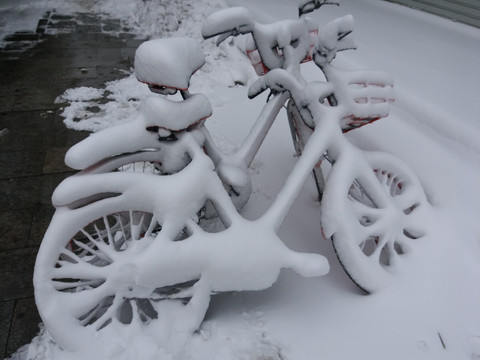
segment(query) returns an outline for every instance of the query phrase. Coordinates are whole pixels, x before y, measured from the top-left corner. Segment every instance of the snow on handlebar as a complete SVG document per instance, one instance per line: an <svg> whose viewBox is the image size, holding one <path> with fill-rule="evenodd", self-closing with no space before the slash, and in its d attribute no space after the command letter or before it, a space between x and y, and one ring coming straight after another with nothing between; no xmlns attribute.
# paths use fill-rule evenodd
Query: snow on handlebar
<svg viewBox="0 0 480 360"><path fill-rule="evenodd" d="M314 54L314 60L317 65L321 67L331 62L335 57L337 52L340 51L352 49L356 49L356 45L354 39L350 36L354 28L354 21L352 15L347 15L329 22L319 31Z"/></svg>
<svg viewBox="0 0 480 360"><path fill-rule="evenodd" d="M243 34L251 34L251 40L247 47L247 54L258 75L262 75L273 69L284 67L286 59L282 50L289 46L296 48L295 57L288 60L297 63L311 60L314 46L318 31L317 25L311 19L303 18L296 20L284 20L270 24L261 24L254 21L249 11L242 7L235 7L222 10L209 16L202 29L202 35L207 38L218 36L217 45L230 36L235 36Z"/></svg>
<svg viewBox="0 0 480 360"><path fill-rule="evenodd" d="M354 27L353 16L347 15L336 19L328 23L319 32L317 24L310 19L303 17L297 20L284 20L269 24L261 24L254 21L249 11L242 7L234 7L219 11L209 16L202 29L202 34L205 39L218 36L217 46L230 36L237 36L243 34L251 34L250 40L247 44L246 51L252 65L260 77L272 69L283 68L286 60L282 50L289 45L296 49L296 57L290 60L298 63L312 60L313 57L318 66L322 67L332 61L338 51L357 48L351 35ZM317 8L330 2L314 0L303 4Z"/></svg>
<svg viewBox="0 0 480 360"><path fill-rule="evenodd" d="M217 45L218 45L230 36L235 36L252 32L254 28L255 24L250 13L246 8L240 7L234 7L226 9L214 13L209 16L202 27L202 36L206 39L217 36L220 36L217 40Z"/></svg>

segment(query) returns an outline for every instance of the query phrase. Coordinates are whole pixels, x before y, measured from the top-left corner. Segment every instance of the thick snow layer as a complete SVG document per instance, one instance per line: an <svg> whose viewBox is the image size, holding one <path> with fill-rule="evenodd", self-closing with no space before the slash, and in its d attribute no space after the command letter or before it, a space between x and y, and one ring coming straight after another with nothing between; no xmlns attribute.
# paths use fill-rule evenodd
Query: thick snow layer
<svg viewBox="0 0 480 360"><path fill-rule="evenodd" d="M212 112L211 106L207 98L201 94L196 94L181 102L171 101L160 97L152 96L144 100L141 106L141 112L144 117L147 127L156 126L175 131L183 130L205 118L211 116Z"/></svg>
<svg viewBox="0 0 480 360"><path fill-rule="evenodd" d="M168 87L185 90L189 87L191 75L203 66L205 61L200 44L196 41L190 38L185 37L181 38L173 37L166 39L156 39L147 41L141 44L136 51L135 56L135 74L138 80L145 83L164 87Z"/></svg>
<svg viewBox="0 0 480 360"><path fill-rule="evenodd" d="M477 221L480 210L480 150L479 146L480 76L478 69L480 30L397 5L377 0L343 0L340 7L325 7L310 16L324 24L335 17L352 14L355 20L355 39L359 50L339 53L335 61L344 68L384 70L393 76L397 97L389 117L348 134L349 139L363 149L387 151L396 154L409 164L419 176L434 207L432 216L424 219L430 230L429 235L416 243L411 253L405 258L394 283L383 291L367 296L360 293L343 272L329 243L320 238L319 207L313 182L307 181L280 230L279 236L294 250L320 253L329 259L331 267L329 275L319 278L305 279L284 271L272 289L260 292L231 293L214 296L202 328L185 345L183 359L273 359L310 360L314 358L346 359L479 359L480 353L480 228ZM192 92L203 92L213 104L213 116L206 122L217 140L227 148L240 143L263 105L265 98L247 99L247 87L232 87L235 83L251 81L255 75L236 47L242 46L241 40L215 50L212 43L205 44L207 63L192 79ZM295 161L285 117L281 115L252 165L253 194L243 213L249 220L259 217L270 205ZM97 130L133 118L138 112L138 102L149 94L145 85L133 85L136 81L133 76L107 84L108 95L113 101L92 119L85 111L94 99L104 94L104 89L75 89L61 96L67 103L65 114L77 129ZM246 6L263 22L296 17L295 2L284 0L232 0L229 4ZM126 343L118 342L107 359L170 358L147 337L137 337ZM61 351L42 329L39 336L15 355L14 359L75 359L74 355ZM218 4L197 1L194 8L200 9L192 21L183 21L178 30L181 34L200 32L198 14L212 11ZM127 7L127 0L119 2L114 16L130 18L133 12L121 14ZM303 71L307 78L316 79L314 64L308 63ZM104 7L114 2L105 0ZM141 11L146 14L147 2Z"/></svg>

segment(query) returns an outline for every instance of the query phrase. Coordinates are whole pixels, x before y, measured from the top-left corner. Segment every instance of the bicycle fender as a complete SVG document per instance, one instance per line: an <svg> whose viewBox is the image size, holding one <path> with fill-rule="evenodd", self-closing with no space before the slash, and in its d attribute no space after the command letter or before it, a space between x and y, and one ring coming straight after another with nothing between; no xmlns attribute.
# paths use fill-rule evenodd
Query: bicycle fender
<svg viewBox="0 0 480 360"><path fill-rule="evenodd" d="M90 174L79 176L73 176L66 179L59 184L52 195L52 204L56 207L64 206L73 204L83 199L95 199L99 200L106 197L111 197L122 194L129 186L133 186L142 179L141 176L148 176L144 174L120 173L108 173L104 174Z"/></svg>
<svg viewBox="0 0 480 360"><path fill-rule="evenodd" d="M142 114L136 120L108 128L93 134L69 149L65 157L65 161L66 165L74 169L79 170L84 169L106 158L119 154L133 152L143 149L159 147L158 136L156 133L146 131Z"/></svg>

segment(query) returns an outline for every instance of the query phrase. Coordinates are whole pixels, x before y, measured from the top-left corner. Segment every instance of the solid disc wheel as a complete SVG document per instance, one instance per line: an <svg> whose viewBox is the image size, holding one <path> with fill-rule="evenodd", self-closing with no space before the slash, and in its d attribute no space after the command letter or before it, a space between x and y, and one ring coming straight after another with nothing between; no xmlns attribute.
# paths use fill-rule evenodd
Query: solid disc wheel
<svg viewBox="0 0 480 360"><path fill-rule="evenodd" d="M55 215L44 239L37 258L34 279L36 301L39 311L48 330L60 346L70 350L86 349L100 337L104 342L120 333L128 337L129 327L135 334L142 328L153 326L156 333L169 327L155 323L163 321L168 324L174 321L175 311L183 311L193 294L193 287L198 278L158 287L146 284L137 285L132 266L132 259L146 252L162 228L151 213L140 211L128 211L112 212L92 219L79 226L76 213L67 211ZM179 241L188 236L183 230L174 240Z"/></svg>
<svg viewBox="0 0 480 360"><path fill-rule="evenodd" d="M362 177L351 180L348 186L347 195L339 199L340 192L334 201L341 203L337 228L332 237L332 241L338 258L342 266L351 279L362 289L368 293L379 290L389 284L395 268L399 263L399 259L410 251L414 242L425 234L422 213L427 206L427 202L421 185L416 177L406 166L397 159L385 154L372 155L369 159L370 164L374 170L374 176Z"/></svg>

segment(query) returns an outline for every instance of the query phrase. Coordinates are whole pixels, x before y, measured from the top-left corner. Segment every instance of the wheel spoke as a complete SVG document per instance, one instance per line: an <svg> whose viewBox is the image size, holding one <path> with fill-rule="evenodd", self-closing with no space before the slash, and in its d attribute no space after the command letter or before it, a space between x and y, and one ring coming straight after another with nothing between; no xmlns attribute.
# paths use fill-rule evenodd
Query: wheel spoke
<svg viewBox="0 0 480 360"><path fill-rule="evenodd" d="M154 231L157 231L162 228L161 227L158 222L154 216L152 216L149 225L145 234L145 237L152 237Z"/></svg>
<svg viewBox="0 0 480 360"><path fill-rule="evenodd" d="M397 237L396 242L401 249L402 251L402 253L407 253L411 251L412 249L411 242L414 241L414 240L407 236L403 234L398 236Z"/></svg>
<svg viewBox="0 0 480 360"><path fill-rule="evenodd" d="M66 281L62 279L57 280L52 278L52 283L56 291L65 292L68 290L70 292L78 292L78 289L83 289L83 290L96 288L101 285L104 281L99 279L89 280L84 280L72 281L74 279L69 279L70 281Z"/></svg>
<svg viewBox="0 0 480 360"><path fill-rule="evenodd" d="M129 303L131 307L132 312L132 316L131 323L134 324L141 324L142 322L141 317L141 313L142 313L138 305L136 300L130 300Z"/></svg>
<svg viewBox="0 0 480 360"><path fill-rule="evenodd" d="M95 243L90 245L90 246L82 242L77 240L73 240L73 243L78 247L84 250L88 255L88 253L92 255L93 255L94 259L96 257L108 263L112 263L112 259L108 256L102 251L95 250L94 247L96 247ZM87 254L83 255L86 256L86 255Z"/></svg>
<svg viewBox="0 0 480 360"><path fill-rule="evenodd" d="M96 321L98 320L99 314L106 310L103 310L107 308L112 305L109 302L110 298L104 298L103 300L92 309L85 314L79 317L78 320L79 320L81 325L83 326L87 326L92 324Z"/></svg>
<svg viewBox="0 0 480 360"><path fill-rule="evenodd" d="M185 288L178 291L170 291L162 289L158 289L151 294L150 299L153 301L170 300L191 298L194 292L192 286L190 286Z"/></svg>
<svg viewBox="0 0 480 360"><path fill-rule="evenodd" d="M121 214L117 214L116 213L115 218L117 221L120 228L121 234L123 234L124 243L128 241L128 233L125 229L125 225L122 218L123 218ZM114 248L118 251L121 247L124 244L120 244L120 246L116 240Z"/></svg>
<svg viewBox="0 0 480 360"><path fill-rule="evenodd" d="M101 231L96 222L93 225L95 231L97 235L98 242L105 243L103 244L108 244L114 251L113 246L111 239L108 238L108 235L106 231ZM104 236L107 235L107 237Z"/></svg>
<svg viewBox="0 0 480 360"><path fill-rule="evenodd" d="M364 225L370 224L376 222L380 219L384 210L376 208L358 201L351 200L352 211L356 214L356 218Z"/></svg>
<svg viewBox="0 0 480 360"><path fill-rule="evenodd" d="M118 250L115 245L114 237L113 236L108 220L107 216L103 216L103 220L107 236L108 242L116 250ZM99 233L98 229L97 232L98 233Z"/></svg>
<svg viewBox="0 0 480 360"><path fill-rule="evenodd" d="M369 257L370 258L376 262L374 263L380 263L380 258L382 251L386 245L387 244L386 237L386 236L375 237L376 241L375 239L376 246L374 250Z"/></svg>
<svg viewBox="0 0 480 360"><path fill-rule="evenodd" d="M142 230L142 226L144 222L145 213L142 213L138 223L136 223L134 218L134 214L131 210L130 213L130 222L131 236L131 240L139 240L141 237Z"/></svg>
<svg viewBox="0 0 480 360"><path fill-rule="evenodd" d="M413 188L413 186L409 186L404 183L401 193L395 196L394 199L395 202L399 208L404 211L413 207L418 206L420 199L422 199L421 195L417 189Z"/></svg>
<svg viewBox="0 0 480 360"><path fill-rule="evenodd" d="M103 267L94 266L90 264L85 262L79 263L64 263L59 267L53 269L52 274L54 279L62 278L69 279L67 278L76 279L85 279L83 280L92 279L105 279L107 275L107 272L105 272L105 268Z"/></svg>
<svg viewBox="0 0 480 360"><path fill-rule="evenodd" d="M203 232L204 230L200 227L198 223L191 219L187 219L186 224L186 228L187 230L190 234L194 234L199 232Z"/></svg>
<svg viewBox="0 0 480 360"><path fill-rule="evenodd" d="M362 222L358 222L361 227L357 230L357 237L361 239L376 238L380 237L385 231L385 226L380 219L377 220L372 222L370 222L367 224L362 224Z"/></svg>
<svg viewBox="0 0 480 360"><path fill-rule="evenodd" d="M115 294L114 298L112 303L100 317L93 322L95 323L92 324L97 331L101 330L104 327L111 322L114 316L116 311L118 310L121 305L123 301L122 297Z"/></svg>
<svg viewBox="0 0 480 360"><path fill-rule="evenodd" d="M403 252L399 247L397 241L391 241L387 243L388 257L389 255L388 261L388 265L392 266L399 257L399 256L403 254Z"/></svg>
<svg viewBox="0 0 480 360"><path fill-rule="evenodd" d="M76 254L71 250L66 248L63 248L60 254L60 255L59 259L62 260L67 263L74 263L79 264L86 263L85 259L81 257Z"/></svg>
<svg viewBox="0 0 480 360"><path fill-rule="evenodd" d="M105 243L103 239L102 238L98 239L93 238L93 236L88 233L85 229L81 229L81 233L85 236L104 254L110 261L111 262L114 257L116 252L109 244Z"/></svg>
<svg viewBox="0 0 480 360"><path fill-rule="evenodd" d="M79 318L94 308L106 298L115 292L104 282L102 285L88 291L72 292L56 292L59 306L59 311L69 317Z"/></svg>

